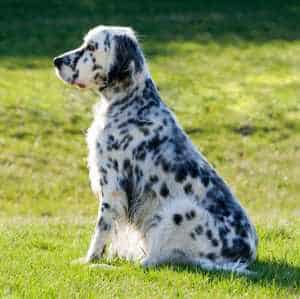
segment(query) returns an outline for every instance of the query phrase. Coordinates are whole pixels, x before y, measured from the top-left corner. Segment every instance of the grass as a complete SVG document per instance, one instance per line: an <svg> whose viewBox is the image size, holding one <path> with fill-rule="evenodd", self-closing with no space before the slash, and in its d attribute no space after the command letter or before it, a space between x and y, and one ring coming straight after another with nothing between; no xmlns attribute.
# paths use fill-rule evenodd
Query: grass
<svg viewBox="0 0 300 299"><path fill-rule="evenodd" d="M299 201L300 187L300 106L299 102L300 80L300 34L298 30L300 17L300 5L295 1L253 1L249 4L192 1L110 1L86 1L54 0L48 2L9 0L0 3L0 159L0 297L13 298L200 298L300 298L300 205ZM249 212L258 228L260 242L257 262L251 268L258 273L255 277L239 277L230 274L206 272L189 268L165 267L155 270L145 271L137 265L115 260L108 263L118 266L117 270L99 270L69 265L70 261L84 254L92 231L97 204L90 191L86 166L86 149L84 135L92 119L91 108L96 99L93 94L72 89L58 81L52 69L52 57L78 45L84 33L91 27L101 23L133 26L138 32L150 64L150 68L165 100L174 111L193 141L224 176Z"/></svg>

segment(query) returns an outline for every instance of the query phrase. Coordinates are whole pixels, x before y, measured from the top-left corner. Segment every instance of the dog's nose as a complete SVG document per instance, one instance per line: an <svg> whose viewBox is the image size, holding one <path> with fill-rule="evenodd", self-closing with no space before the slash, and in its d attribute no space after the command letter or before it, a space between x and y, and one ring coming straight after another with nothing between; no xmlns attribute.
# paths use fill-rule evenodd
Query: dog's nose
<svg viewBox="0 0 300 299"><path fill-rule="evenodd" d="M60 68L63 63L64 59L61 57L55 57L53 60L54 65L58 68Z"/></svg>

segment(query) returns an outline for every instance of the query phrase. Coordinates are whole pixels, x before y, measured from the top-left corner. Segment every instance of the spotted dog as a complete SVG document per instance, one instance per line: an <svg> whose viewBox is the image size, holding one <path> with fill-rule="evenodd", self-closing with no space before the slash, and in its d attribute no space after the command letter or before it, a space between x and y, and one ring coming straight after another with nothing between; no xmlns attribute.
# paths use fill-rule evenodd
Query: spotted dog
<svg viewBox="0 0 300 299"><path fill-rule="evenodd" d="M110 244L109 253L132 259L140 259L143 266L149 267L165 263L190 264L209 269L222 269L234 271L247 271L248 264L255 259L257 243L255 230L244 210L225 182L192 143L178 123L174 115L162 100L149 72L143 53L132 29L125 27L98 26L87 33L81 46L54 59L57 74L64 81L82 88L86 87L95 89L100 93L102 101L96 106L94 120L87 134L87 140L89 151L88 164L92 190L99 197L99 211L95 231L87 254L83 261L91 262L101 257L106 245Z"/></svg>

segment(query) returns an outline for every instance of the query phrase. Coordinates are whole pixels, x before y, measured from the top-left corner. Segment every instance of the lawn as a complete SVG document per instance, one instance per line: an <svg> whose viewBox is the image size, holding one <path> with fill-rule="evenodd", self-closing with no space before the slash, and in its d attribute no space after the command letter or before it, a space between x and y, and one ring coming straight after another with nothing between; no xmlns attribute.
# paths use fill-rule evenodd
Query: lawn
<svg viewBox="0 0 300 299"><path fill-rule="evenodd" d="M51 0L46 2L35 0L5 0L0 3L0 273L0 297L11 298L300 298L300 46L300 4L296 1L253 1L247 4L242 1L232 1L231 5L224 1L142 1ZM106 261L117 267L112 269L92 269L82 266L70 266L71 261L85 254L93 228L98 205L90 190L86 162L85 133L92 119L92 107L97 99L92 92L75 90L63 84L54 75L52 60L54 56L79 45L84 34L88 29L98 24L129 25L136 29L148 59L153 77L159 87L162 97L173 110L195 144L203 152L231 186L257 226L260 241L257 261L250 268L258 274L250 277L238 276L232 274L207 272L185 267L167 267L146 271L138 265L118 260Z"/></svg>

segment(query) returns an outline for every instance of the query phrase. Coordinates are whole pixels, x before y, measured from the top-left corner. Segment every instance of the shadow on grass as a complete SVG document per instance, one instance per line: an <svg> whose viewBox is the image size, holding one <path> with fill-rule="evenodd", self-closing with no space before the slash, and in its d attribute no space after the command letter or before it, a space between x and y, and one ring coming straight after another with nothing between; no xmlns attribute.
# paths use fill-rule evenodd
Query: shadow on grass
<svg viewBox="0 0 300 299"><path fill-rule="evenodd" d="M252 265L249 269L256 273L249 275L244 275L234 274L230 272L218 271L206 271L199 268L194 267L190 266L174 266L170 265L164 266L158 269L164 269L166 266L176 272L201 273L205 272L212 279L220 280L220 278L227 279L231 279L233 275L237 277L241 277L247 281L252 284L258 284L262 286L268 286L274 284L278 287L291 289L300 287L300 267L291 265L283 261L261 261L259 260L252 264Z"/></svg>
<svg viewBox="0 0 300 299"><path fill-rule="evenodd" d="M201 1L197 0L189 1L173 1L169 0L157 1L148 0L142 1L134 0L129 2L121 0L108 1L86 0L88 1L56 0L44 2L33 0L23 2L18 0L2 1L0 8L2 13L0 39L0 57L27 57L31 61L33 57L52 57L61 52L79 45L82 38L88 29L99 24L130 26L134 27L145 41L146 54L150 56L160 55L170 55L169 50L164 45L172 41L194 41L205 44L209 42L239 46L244 41L258 43L262 43L274 40L294 41L300 38L300 31L294 29L299 26L300 14L300 5L295 1L281 1L277 0L263 1L231 1L229 5L227 1ZM34 67L33 63L23 62L30 68Z"/></svg>

